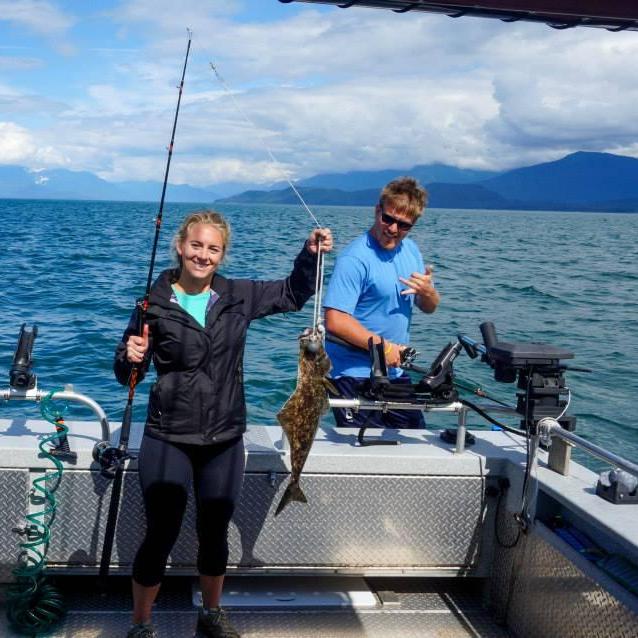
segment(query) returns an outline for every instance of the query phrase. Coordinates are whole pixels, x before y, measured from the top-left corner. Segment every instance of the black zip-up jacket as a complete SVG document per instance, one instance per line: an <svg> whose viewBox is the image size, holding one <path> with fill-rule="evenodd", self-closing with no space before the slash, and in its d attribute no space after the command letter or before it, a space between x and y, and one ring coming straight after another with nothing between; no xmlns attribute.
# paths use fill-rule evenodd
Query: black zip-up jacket
<svg viewBox="0 0 638 638"><path fill-rule="evenodd" d="M243 382L243 358L247 329L252 320L272 314L301 309L314 292L317 258L304 247L294 262L293 272L285 279L276 281L258 281L226 278L215 273L211 287L220 297L209 310L204 328L177 303L170 301L172 292L171 285L176 280L177 272L172 270L163 271L152 287L146 318L149 328L149 350L140 371L139 382L148 370L152 356L158 377L150 391L145 434L173 442L204 445L227 441L240 435L246 430L246 411ZM127 384L133 366L126 360L126 343L130 335L137 333L135 312L116 350L114 366L115 376L122 385Z"/></svg>

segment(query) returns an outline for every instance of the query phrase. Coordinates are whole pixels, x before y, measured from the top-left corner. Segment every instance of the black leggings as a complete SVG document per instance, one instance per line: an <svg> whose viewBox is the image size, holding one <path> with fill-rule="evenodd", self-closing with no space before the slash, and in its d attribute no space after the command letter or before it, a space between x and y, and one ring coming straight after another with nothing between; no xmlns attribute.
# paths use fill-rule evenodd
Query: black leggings
<svg viewBox="0 0 638 638"><path fill-rule="evenodd" d="M161 582L169 555L178 537L186 505L189 485L193 483L195 492L199 546L197 564L200 575L219 576L225 574L228 557L227 531L241 487L245 462L243 440L241 436L225 443L203 446L171 443L144 435L139 456L139 474L144 501L147 527L145 538L137 553L133 568L133 579L142 586L154 586Z"/></svg>

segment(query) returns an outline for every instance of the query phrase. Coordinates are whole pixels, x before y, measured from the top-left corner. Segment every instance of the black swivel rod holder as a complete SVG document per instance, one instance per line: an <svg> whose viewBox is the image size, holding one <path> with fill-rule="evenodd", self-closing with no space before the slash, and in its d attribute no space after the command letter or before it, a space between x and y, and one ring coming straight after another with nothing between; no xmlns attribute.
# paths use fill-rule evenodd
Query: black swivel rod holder
<svg viewBox="0 0 638 638"><path fill-rule="evenodd" d="M27 330L26 324L22 324L15 353L10 371L10 386L15 389L25 391L34 388L36 384L36 375L32 372L33 358L32 352L35 340L38 334L37 325L34 324L31 331Z"/></svg>
<svg viewBox="0 0 638 638"><path fill-rule="evenodd" d="M479 326L483 339L484 344L487 352L484 355L484 359L488 364L492 365L492 360L490 356L490 350L495 347L498 341L494 324L491 322L484 322Z"/></svg>

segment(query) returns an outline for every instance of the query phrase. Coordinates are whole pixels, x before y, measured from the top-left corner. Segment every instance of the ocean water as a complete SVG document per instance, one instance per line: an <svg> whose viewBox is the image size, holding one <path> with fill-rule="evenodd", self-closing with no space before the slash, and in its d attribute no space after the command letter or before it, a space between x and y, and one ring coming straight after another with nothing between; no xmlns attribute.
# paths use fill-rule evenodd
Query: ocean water
<svg viewBox="0 0 638 638"><path fill-rule="evenodd" d="M429 210L410 234L423 251L427 263L433 264L442 302L435 315L414 314L412 343L420 353L418 363L427 366L443 346L462 332L480 341L479 323L494 320L500 339L511 341L544 341L576 353L574 365L593 369L590 374L567 372L572 395L569 413L577 416L577 433L633 460L638 460L638 421L635 416L638 393L638 215L548 212L437 210ZM152 203L0 200L1 249L0 254L0 387L8 386L9 371L21 323L37 323L39 331L34 351L39 387L49 391L69 383L101 404L114 424L121 420L127 392L112 377L112 355L136 300L145 291L157 206ZM311 227L311 219L299 206L229 205L218 207L230 220L233 232L230 254L222 272L228 276L273 279L285 276ZM294 388L296 374L297 334L312 321L311 301L301 312L265 318L252 324L247 347L245 371L249 424L274 424L277 411ZM313 210L323 225L333 228L337 249L368 228L372 220L372 209L352 207L317 207ZM489 367L461 354L454 365L458 376L475 382L501 400L515 402L515 385L495 382ZM183 216L195 208L194 204L168 205L165 210L155 274L170 265L170 240ZM0 418L40 415L35 403L0 403ZM134 420L143 421L151 375L138 387ZM67 418L91 419L86 408L70 406ZM450 416L429 416L429 427L447 426ZM470 427L490 427L477 416L470 417ZM334 260L334 253L327 258L326 283ZM329 428L333 420L327 415L323 425Z"/></svg>

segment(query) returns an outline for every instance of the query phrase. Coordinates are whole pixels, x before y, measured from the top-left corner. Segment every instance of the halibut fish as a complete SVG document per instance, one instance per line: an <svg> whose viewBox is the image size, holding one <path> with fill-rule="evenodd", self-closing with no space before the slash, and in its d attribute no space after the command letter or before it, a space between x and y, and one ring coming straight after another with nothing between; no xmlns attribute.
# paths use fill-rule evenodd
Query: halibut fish
<svg viewBox="0 0 638 638"><path fill-rule="evenodd" d="M275 513L276 517L290 501L308 502L299 484L300 476L316 434L321 416L329 406L326 390L330 389L333 393L338 394L326 377L331 367L331 363L327 355L320 337L312 333L312 329L306 329L299 338L300 344L297 387L276 416L285 433L290 445L291 469L290 481Z"/></svg>

